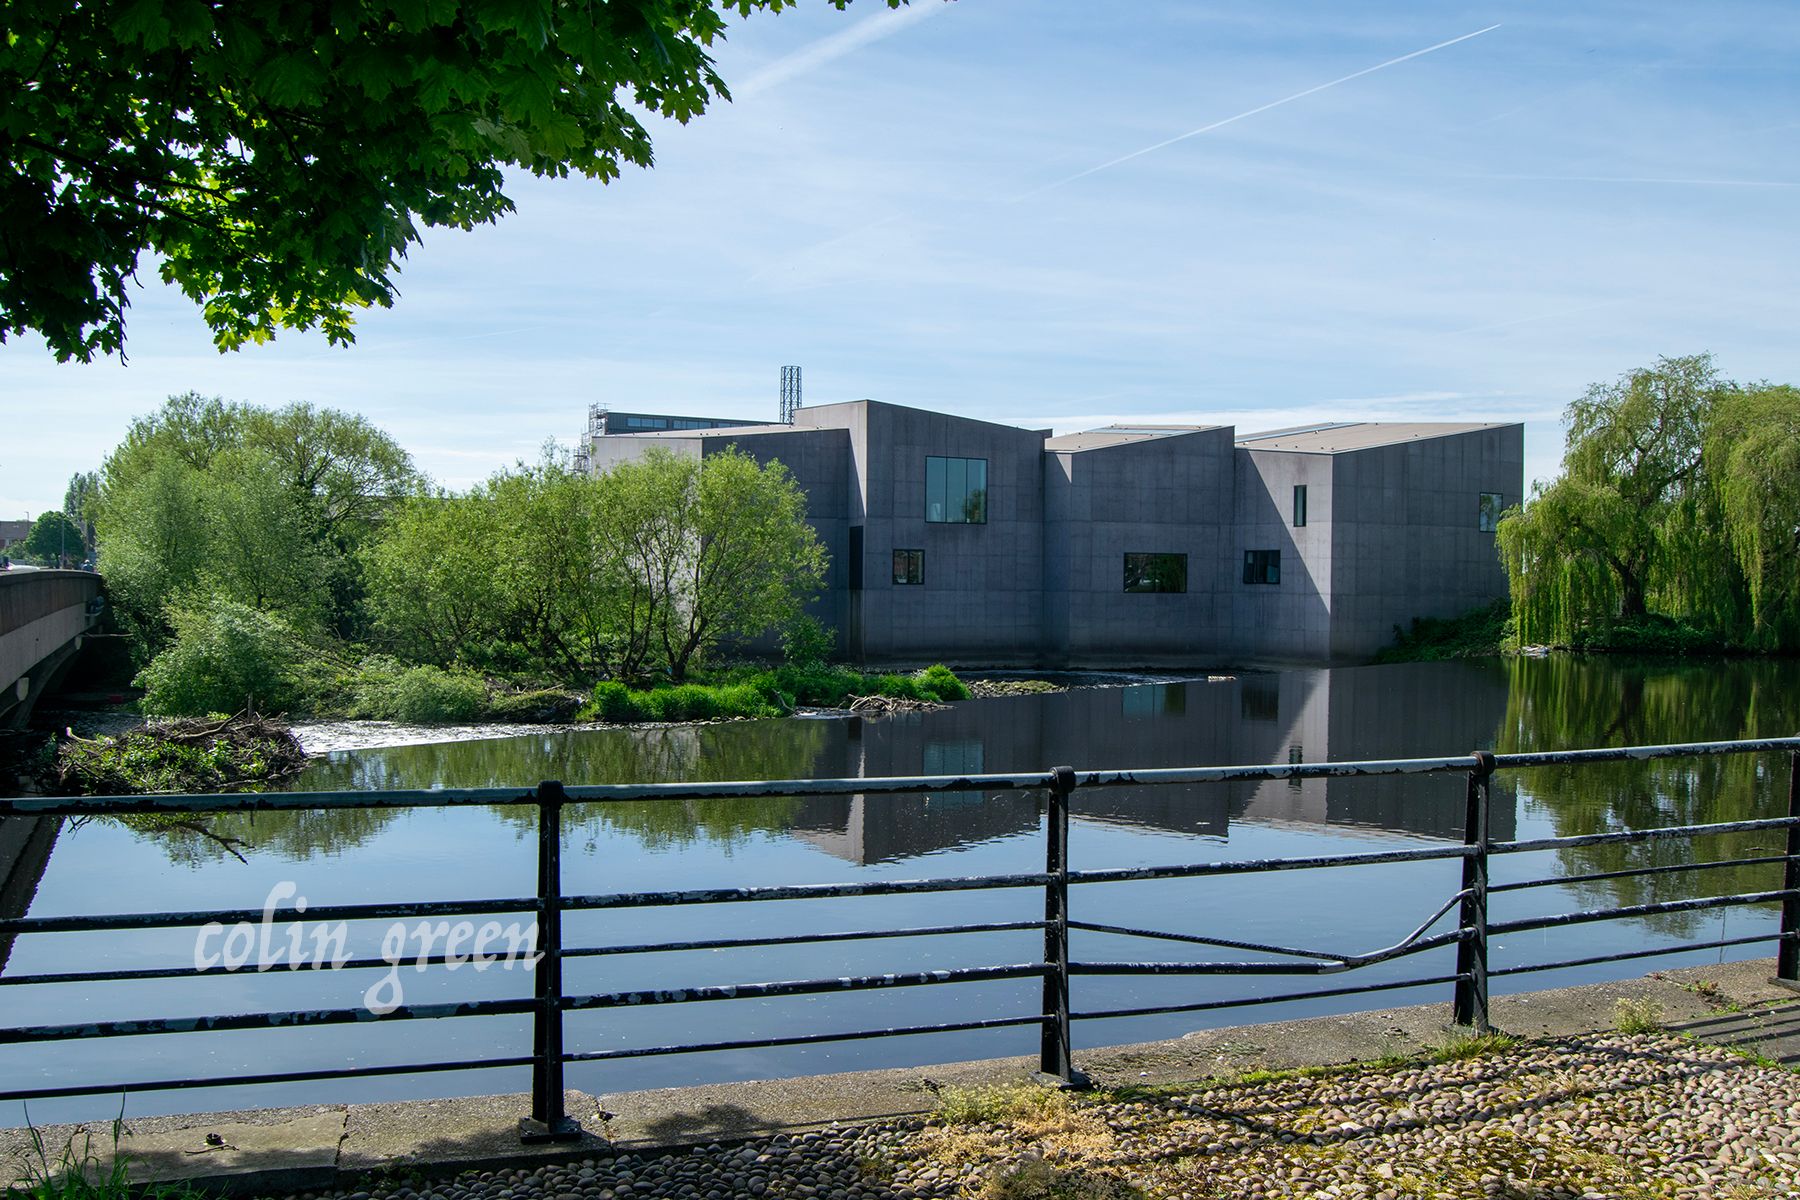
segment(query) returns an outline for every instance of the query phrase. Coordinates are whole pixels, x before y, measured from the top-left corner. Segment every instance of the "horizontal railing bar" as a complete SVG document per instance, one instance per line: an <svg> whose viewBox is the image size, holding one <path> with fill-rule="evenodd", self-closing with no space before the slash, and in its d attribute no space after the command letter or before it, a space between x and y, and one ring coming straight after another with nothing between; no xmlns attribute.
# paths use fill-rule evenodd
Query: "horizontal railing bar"
<svg viewBox="0 0 1800 1200"><path fill-rule="evenodd" d="M1090 975L1331 975L1405 957L1461 941L1465 931L1457 930L1405 943L1366 955L1346 956L1336 961L1292 963L1278 962L1194 962L1122 961L1070 962L1067 967L1071 974Z"/></svg>
<svg viewBox="0 0 1800 1200"><path fill-rule="evenodd" d="M1043 873L829 884L779 885L658 892L620 893L566 897L562 906L565 911L747 902L871 896L1044 886L1052 877Z"/></svg>
<svg viewBox="0 0 1800 1200"><path fill-rule="evenodd" d="M768 1038L616 1050L582 1052L564 1055L565 1062L603 1061L686 1053L771 1048L870 1038L956 1032L1027 1025L1042 1025L1049 1017L1041 1015L1000 1018L842 1033L822 1033Z"/></svg>
<svg viewBox="0 0 1800 1200"><path fill-rule="evenodd" d="M1434 986L1457 982L1462 976L1455 974L1407 980L1371 983L1260 997L1238 998L1184 1004L1072 1013L1071 1018L1077 1020L1114 1018L1206 1011L1304 1000L1328 998L1389 990Z"/></svg>
<svg viewBox="0 0 1800 1200"><path fill-rule="evenodd" d="M507 955L488 953L485 964L468 953L452 957L442 954L396 956L393 960L378 957L347 960L343 962L302 960L297 965L284 960L265 969L249 965L232 969L223 965L201 968L187 966L119 969L110 971L80 971L9 976L0 974L0 986L41 985L164 979L232 975L277 975L334 970L389 969L399 967L410 969L429 966L476 964L478 969L486 965L506 962Z"/></svg>
<svg viewBox="0 0 1800 1200"><path fill-rule="evenodd" d="M1800 817L1779 817L1710 824L1681 826L1493 843L1490 847L1490 854L1521 853L1580 846L1689 837L1731 832L1786 829L1800 824Z"/></svg>
<svg viewBox="0 0 1800 1200"><path fill-rule="evenodd" d="M498 898L490 900L377 903L308 907L303 912L294 908L215 910L121 914L80 915L0 919L0 933L94 932L207 925L211 923L260 925L266 919L273 925L278 924L387 919L391 920L418 917L479 915L538 911L540 904L536 898Z"/></svg>
<svg viewBox="0 0 1800 1200"><path fill-rule="evenodd" d="M1800 933L1793 934L1769 933L1691 943L1565 960L1549 963L1524 965L1490 970L1490 977L1538 972L1569 967L1586 966L1680 953L1685 951L1716 949L1774 941L1800 940Z"/></svg>
<svg viewBox="0 0 1800 1200"><path fill-rule="evenodd" d="M1069 882L1086 884L1246 873L1466 858L1473 853L1473 848L1465 845L1448 846L1321 856L1223 861L1173 866L1097 869L1069 872Z"/></svg>
<svg viewBox="0 0 1800 1200"><path fill-rule="evenodd" d="M884 939L953 934L1032 930L1043 930L1049 923L1041 919L968 925L904 928L889 930L869 930L762 937L703 940L695 941L614 945L563 950L563 959L613 955L760 947L873 939Z"/></svg>
<svg viewBox="0 0 1800 1200"><path fill-rule="evenodd" d="M999 966L950 969L822 979L627 991L564 997L563 1008L572 1011L707 1001L833 993L952 983L991 981L1041 976L1049 969L1046 963L1030 963Z"/></svg>
<svg viewBox="0 0 1800 1200"><path fill-rule="evenodd" d="M1067 921L1069 929L1092 932L1210 946L1222 948L1283 955L1299 958L1313 958L1330 961L1342 961L1343 956L1313 951L1271 945L1163 931L1146 930L1074 920Z"/></svg>
<svg viewBox="0 0 1800 1200"><path fill-rule="evenodd" d="M1773 902L1800 893L1796 891L1775 890L1718 897L1710 897L1559 914L1501 922L1490 922L1488 926L1490 937L1501 934L1618 919L1629 919L1644 916Z"/></svg>
<svg viewBox="0 0 1800 1200"><path fill-rule="evenodd" d="M527 1056L509 1058L329 1069L295 1072L282 1072L253 1075L86 1085L0 1092L0 1101L49 1099L118 1093L274 1084L465 1070L481 1070L531 1066L535 1060Z"/></svg>
<svg viewBox="0 0 1800 1200"><path fill-rule="evenodd" d="M0 1044L11 1044L164 1034L303 1027L367 1022L524 1014L534 1011L535 1000L525 998L401 1006L380 1015L363 1008L229 1014L213 1016L82 1022L57 1025L0 1028Z"/></svg>
<svg viewBox="0 0 1800 1200"><path fill-rule="evenodd" d="M1488 890L1490 894L1558 885L1576 884L1632 877L1651 876L1717 868L1762 865L1787 862L1787 855L1773 855L1734 860L1721 860L1696 863L1688 863L1535 879L1490 886Z"/></svg>
<svg viewBox="0 0 1800 1200"><path fill-rule="evenodd" d="M1636 761L1669 758L1783 751L1800 751L1800 736L1722 741L1504 754L1494 755L1498 769L1621 761Z"/></svg>
<svg viewBox="0 0 1800 1200"><path fill-rule="evenodd" d="M351 808L476 806L535 803L533 788L494 788L135 795L80 797L16 797L0 799L0 815L74 816L125 813L250 811ZM685 782L566 786L564 792L569 802L600 803L748 797L1010 790L1048 788L1056 777L1050 771L1018 774ZM1474 771L1483 769L1484 760L1471 754L1434 758L1124 770L1092 769L1076 772L1076 788ZM1800 751L1800 737L1496 755L1487 760L1502 769L1550 765L1776 751Z"/></svg>

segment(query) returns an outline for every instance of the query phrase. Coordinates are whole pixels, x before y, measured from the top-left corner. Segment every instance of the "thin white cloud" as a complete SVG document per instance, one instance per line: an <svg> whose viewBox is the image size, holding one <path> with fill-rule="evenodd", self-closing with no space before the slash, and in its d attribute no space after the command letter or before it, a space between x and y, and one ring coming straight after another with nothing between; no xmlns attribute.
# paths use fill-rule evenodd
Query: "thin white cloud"
<svg viewBox="0 0 1800 1200"><path fill-rule="evenodd" d="M1054 181L1019 196L1017 200L1028 199L1175 144L1207 133L1270 110L1316 94L1362 77L1480 36L1502 26L1495 24L1385 61L1231 116L1188 131Z"/></svg>
<svg viewBox="0 0 1800 1200"><path fill-rule="evenodd" d="M945 10L948 4L932 0L896 9L885 9L838 32L817 40L769 64L732 88L733 98L739 100L748 99L836 61L870 45L893 36Z"/></svg>

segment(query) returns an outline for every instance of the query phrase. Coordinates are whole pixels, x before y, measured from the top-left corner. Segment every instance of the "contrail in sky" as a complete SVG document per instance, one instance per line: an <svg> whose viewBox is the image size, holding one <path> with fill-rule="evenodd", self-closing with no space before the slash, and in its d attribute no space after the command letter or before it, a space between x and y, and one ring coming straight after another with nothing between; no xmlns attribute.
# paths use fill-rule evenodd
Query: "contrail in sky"
<svg viewBox="0 0 1800 1200"><path fill-rule="evenodd" d="M884 10L861 20L847 28L817 40L773 62L731 89L734 99L744 100L833 62L866 46L885 39L945 10L948 5L928 2L895 10Z"/></svg>
<svg viewBox="0 0 1800 1200"><path fill-rule="evenodd" d="M1027 199L1180 142L1209 132L1387 68L1475 38L1502 26L1497 23L1489 26L1383 62L1172 137L1044 185L1016 198Z"/></svg>

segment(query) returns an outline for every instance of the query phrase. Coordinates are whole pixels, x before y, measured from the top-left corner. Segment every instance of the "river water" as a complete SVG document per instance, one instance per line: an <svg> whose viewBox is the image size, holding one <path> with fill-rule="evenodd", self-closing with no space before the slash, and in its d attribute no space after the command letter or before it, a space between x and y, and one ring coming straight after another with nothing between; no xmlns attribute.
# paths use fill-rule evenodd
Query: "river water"
<svg viewBox="0 0 1800 1200"><path fill-rule="evenodd" d="M291 784L304 790L528 785L549 777L572 783L965 773L1387 758L1781 735L1800 729L1800 681L1787 661L1657 664L1551 658L1258 673L977 701L877 720L818 718L649 729L585 729L331 752ZM521 808L216 815L204 830L151 830L107 820L65 825L0 897L7 916L258 907L281 884L315 904L528 896L536 879L532 811ZM564 888L581 893L990 874L1043 868L1042 797L1032 793L574 806L566 816ZM1447 775L1112 790L1076 795L1070 853L1076 869L1320 854L1461 840L1463 781ZM1458 887L1455 861L1077 887L1072 915L1088 921L1355 953L1397 942ZM527 1053L526 1017L481 1018L105 1039L0 1047L3 1086L192 1077ZM1786 810L1787 762L1764 756L1505 773L1495 783L1493 836L1503 839L1779 815ZM380 975L410 1003L529 995L528 971L259 972L118 984L0 985L0 1026L359 1005ZM1038 1011L1035 980L571 1013L567 1045L582 1051L955 1021ZM564 969L569 991L691 986L1036 961L1040 935L1013 932L572 959ZM583 946L1030 919L1042 915L1042 893L1024 890L574 913L565 922L565 944ZM594 1092L1034 1053L1037 1031L1028 1027L572 1065L568 1084ZM354 1081L135 1094L126 1114L524 1090L529 1072L519 1068ZM1562 928L1495 940L1495 968L1774 930L1773 906ZM1335 980L1269 977L1076 977L1078 1011L1276 994L1321 985L1449 974L1448 948ZM1492 919L1779 887L1778 866L1739 867L1511 892L1495 899ZM0 948L0 979L44 972L191 964L195 934L192 930L26 936ZM1716 835L1696 844L1614 845L1495 859L1495 882L1780 852L1776 835ZM1447 986L1228 1011L1078 1022L1076 1048L1178 1036L1194 1028L1450 998ZM1719 950L1495 979L1496 992L1634 975L1652 967L1719 961ZM1077 931L1072 954L1087 960L1254 956ZM37 1122L116 1113L116 1096L33 1104ZM380 955L387 921L348 927L351 955ZM21 1105L0 1105L0 1125L23 1122ZM1756 946L1724 950L1724 958L1773 953Z"/></svg>

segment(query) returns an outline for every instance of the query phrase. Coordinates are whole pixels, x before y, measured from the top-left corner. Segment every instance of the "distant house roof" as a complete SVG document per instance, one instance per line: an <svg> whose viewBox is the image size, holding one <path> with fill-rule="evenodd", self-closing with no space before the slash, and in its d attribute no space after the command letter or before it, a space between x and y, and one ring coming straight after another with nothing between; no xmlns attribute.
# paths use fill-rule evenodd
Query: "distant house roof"
<svg viewBox="0 0 1800 1200"><path fill-rule="evenodd" d="M10 544L17 541L21 541L29 536L32 526L32 522L28 520L18 520L6 521L0 520L0 544Z"/></svg>
<svg viewBox="0 0 1800 1200"><path fill-rule="evenodd" d="M1054 452L1079 452L1184 435L1222 427L1215 425L1114 425L1056 437L1046 440L1045 449Z"/></svg>
<svg viewBox="0 0 1800 1200"><path fill-rule="evenodd" d="M1506 423L1402 422L1341 422L1287 428L1239 436L1234 444L1244 449L1313 453L1337 453L1432 439L1490 429L1507 428Z"/></svg>

